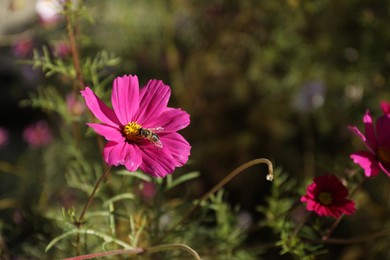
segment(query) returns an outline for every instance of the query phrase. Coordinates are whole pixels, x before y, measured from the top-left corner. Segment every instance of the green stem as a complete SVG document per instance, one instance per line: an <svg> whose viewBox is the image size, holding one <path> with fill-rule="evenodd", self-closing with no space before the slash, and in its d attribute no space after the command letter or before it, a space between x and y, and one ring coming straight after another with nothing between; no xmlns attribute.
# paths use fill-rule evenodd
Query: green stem
<svg viewBox="0 0 390 260"><path fill-rule="evenodd" d="M161 245L149 248L149 249L136 248L132 249L127 249L115 250L104 252L77 256L63 259L64 260L79 260L90 259L94 258L110 256L119 255L123 255L132 256L144 254L153 254L163 250L177 249L181 249L186 251L191 255L197 260L201 259L198 253L193 249L187 245L183 244L168 244L164 245Z"/></svg>
<svg viewBox="0 0 390 260"><path fill-rule="evenodd" d="M84 83L81 71L80 60L79 54L77 46L76 39L73 26L70 12L69 7L71 5L71 1L69 0L68 0L65 6L67 8L66 13L67 28L68 36L70 44L73 61L73 63L75 70L76 74L76 78L78 82L80 90L84 88Z"/></svg>
<svg viewBox="0 0 390 260"><path fill-rule="evenodd" d="M79 260L90 259L94 258L110 256L119 255L128 255L126 256L137 255L142 253L145 251L141 248L134 248L136 249L132 249L114 250L105 252L90 254L77 256L63 259L64 260Z"/></svg>
<svg viewBox="0 0 390 260"><path fill-rule="evenodd" d="M250 161L242 165L235 169L231 172L208 192L191 208L188 212L173 228L174 229L179 226L185 223L190 216L199 208L202 202L206 200L213 194L219 190L227 183L230 181L239 174L248 168L255 165L263 163L267 164L268 168L268 173L266 177L267 180L272 181L273 177L274 177L273 172L273 167L271 161L265 158L259 158Z"/></svg>
<svg viewBox="0 0 390 260"><path fill-rule="evenodd" d="M374 240L374 239L390 235L390 230L382 230L384 231L380 231L362 236L349 239L334 238L325 240L309 240L310 242L314 243L318 243L337 244L349 244L360 243Z"/></svg>
<svg viewBox="0 0 390 260"><path fill-rule="evenodd" d="M177 248L185 250L189 253L194 257L194 259L200 260L201 259L198 253L193 249L187 245L183 244L167 244L165 245L161 245L145 249L145 253L148 254L152 254L163 250L167 250Z"/></svg>
<svg viewBox="0 0 390 260"><path fill-rule="evenodd" d="M322 240L324 241L329 240L329 238L332 234L336 227L338 226L342 219L344 215L340 215L342 216L338 217L326 233L323 235ZM352 197L356 191L360 188L366 179L364 179L357 185L356 185L350 193L350 196L348 197Z"/></svg>
<svg viewBox="0 0 390 260"><path fill-rule="evenodd" d="M88 200L84 207L82 212L77 222L76 223L77 226L80 226L83 220L84 216L92 201L96 192L102 181L109 173L111 168L111 166L107 166L104 172L100 177L95 185L95 186L91 194L90 195Z"/></svg>

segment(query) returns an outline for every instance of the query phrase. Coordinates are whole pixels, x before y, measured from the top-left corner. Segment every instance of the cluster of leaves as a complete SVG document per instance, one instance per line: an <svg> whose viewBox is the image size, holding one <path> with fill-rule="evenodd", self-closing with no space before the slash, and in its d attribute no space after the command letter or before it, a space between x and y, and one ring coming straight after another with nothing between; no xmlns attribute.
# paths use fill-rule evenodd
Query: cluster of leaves
<svg viewBox="0 0 390 260"><path fill-rule="evenodd" d="M318 227L317 225L309 226L303 223L307 221L308 213L303 211L302 205L297 203L295 198L299 197L299 193L292 193L292 191L296 190L300 191L300 187L297 186L296 180L292 179L289 179L288 174L279 169L275 170L275 178L272 184L271 194L266 200L267 206L258 206L257 210L265 215L264 220L260 221L259 226L268 227L272 229L273 233L277 235L279 239L276 245L281 248L281 255L289 253L298 257L298 259L315 259L315 256L326 252L321 244L316 245L308 243L305 239L318 240L318 235L314 227Z"/></svg>

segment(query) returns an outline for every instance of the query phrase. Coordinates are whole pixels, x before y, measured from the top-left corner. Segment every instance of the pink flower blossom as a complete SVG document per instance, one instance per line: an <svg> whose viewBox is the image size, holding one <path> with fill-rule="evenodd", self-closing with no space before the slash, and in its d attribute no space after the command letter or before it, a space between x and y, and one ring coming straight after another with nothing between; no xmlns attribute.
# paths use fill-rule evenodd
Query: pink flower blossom
<svg viewBox="0 0 390 260"><path fill-rule="evenodd" d="M9 133L4 127L0 127L0 149L4 148L8 143L9 139Z"/></svg>
<svg viewBox="0 0 390 260"><path fill-rule="evenodd" d="M25 129L23 133L23 137L26 142L32 147L36 148L47 145L51 142L53 138L52 133L47 122L43 121L38 121L38 122L28 125Z"/></svg>
<svg viewBox="0 0 390 260"><path fill-rule="evenodd" d="M28 56L31 52L32 54L33 46L33 42L32 38L26 37L25 38L19 39L13 43L12 47L12 51L14 54L16 56L20 58L24 58Z"/></svg>
<svg viewBox="0 0 390 260"><path fill-rule="evenodd" d="M59 42L55 43L53 48L53 52L56 57L63 58L69 56L71 52L70 45L66 42Z"/></svg>
<svg viewBox="0 0 390 260"><path fill-rule="evenodd" d="M81 101L78 98L74 92L70 92L72 93L67 94L66 99L66 103L68 112L73 116L79 116L83 114L85 110L85 104Z"/></svg>
<svg viewBox="0 0 390 260"><path fill-rule="evenodd" d="M332 175L326 175L324 176L315 177L312 183L308 186L306 191L306 195L301 197L301 202L306 203L306 209L310 211L314 211L317 215L322 216L328 216L332 217L337 218L343 214L353 214L355 211L355 203L352 201L347 199L348 193L347 189L336 176Z"/></svg>
<svg viewBox="0 0 390 260"><path fill-rule="evenodd" d="M170 88L159 80L151 80L140 90L137 76L127 75L114 79L111 99L113 110L106 106L94 93L88 86L81 92L89 109L102 123L89 123L88 125L109 141L104 148L103 157L107 164L116 166L123 165L131 172L139 168L146 173L156 177L162 177L173 172L175 168L182 166L187 162L190 152L190 144L177 132L190 124L189 114L182 110L173 108L167 106L170 95Z"/></svg>
<svg viewBox="0 0 390 260"><path fill-rule="evenodd" d="M373 120L369 111L364 115L363 120L365 127L365 135L355 126L349 126L350 130L359 137L364 143L367 149L366 151L359 151L350 155L350 158L358 165L363 168L367 177L376 176L381 170L390 176L390 103L382 101L381 104L381 108L384 114L378 118L374 127Z"/></svg>
<svg viewBox="0 0 390 260"><path fill-rule="evenodd" d="M141 193L142 197L143 197L147 200L149 200L153 198L157 192L157 188L155 184L152 182L144 181L142 182Z"/></svg>

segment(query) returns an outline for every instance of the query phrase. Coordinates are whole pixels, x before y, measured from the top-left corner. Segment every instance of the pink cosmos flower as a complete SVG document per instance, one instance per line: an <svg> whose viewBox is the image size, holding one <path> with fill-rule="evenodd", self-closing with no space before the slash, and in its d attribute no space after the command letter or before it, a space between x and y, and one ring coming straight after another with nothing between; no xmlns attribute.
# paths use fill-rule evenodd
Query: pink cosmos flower
<svg viewBox="0 0 390 260"><path fill-rule="evenodd" d="M23 133L23 137L24 139L30 146L35 148L43 146L48 144L52 141L53 137L52 138L52 133L47 122L43 121L38 121L38 122L28 125L25 129Z"/></svg>
<svg viewBox="0 0 390 260"><path fill-rule="evenodd" d="M332 175L325 175L323 176L315 177L312 184L308 186L306 191L306 195L301 197L301 202L306 203L306 209L310 211L314 211L317 215L322 216L328 216L332 217L337 218L343 214L353 214L355 211L355 203L352 201L347 199L348 193L347 189L336 176Z"/></svg>
<svg viewBox="0 0 390 260"><path fill-rule="evenodd" d="M373 120L368 109L363 118L363 120L365 127L365 134L361 133L359 129L355 126L349 126L350 130L355 134L362 139L366 146L367 151L359 151L350 155L350 158L358 165L363 168L367 177L376 176L381 170L390 176L390 103L382 101L381 104L381 108L384 114L378 118L374 127Z"/></svg>
<svg viewBox="0 0 390 260"><path fill-rule="evenodd" d="M187 162L190 152L190 144L177 132L190 124L189 114L182 110L173 108L167 106L170 95L170 88L159 80L151 80L140 90L137 76L125 76L114 79L111 99L113 110L106 106L94 93L88 86L81 92L89 109L102 123L88 123L89 127L109 141L104 148L103 155L104 159L108 165L123 165L130 171L134 171L139 168L146 173L156 177L162 177L173 172L175 168L182 166Z"/></svg>

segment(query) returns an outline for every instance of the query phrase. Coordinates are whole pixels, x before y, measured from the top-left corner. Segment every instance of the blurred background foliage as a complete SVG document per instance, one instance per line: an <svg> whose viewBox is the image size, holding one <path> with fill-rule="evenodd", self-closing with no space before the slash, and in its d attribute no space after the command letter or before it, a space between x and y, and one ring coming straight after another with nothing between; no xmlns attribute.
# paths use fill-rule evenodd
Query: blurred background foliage
<svg viewBox="0 0 390 260"><path fill-rule="evenodd" d="M86 83L102 93L110 93L110 82L116 76L124 74L138 74L142 85L152 78L161 79L172 87L171 107L181 107L191 114L191 125L181 132L192 145L191 163L179 172L200 170L200 180L193 184L198 194L202 194L235 167L253 158L267 157L303 184L303 179L325 173L348 174L354 169L348 155L362 145L346 128L350 124L362 127L362 117L367 107L375 114L379 114L379 100L390 100L389 88L390 50L390 2L383 0L349 0L345 1L325 0L246 1L232 0L199 1L121 0L86 0L77 27L81 58L94 57L103 50L103 66L99 67L99 61L88 71L84 71ZM40 86L54 86L60 94L66 94L73 82L56 74L48 78L37 68L33 71L30 64L17 61L33 59L33 51L20 55L15 50L15 42L25 39L41 54L43 45L50 47L61 41L67 42L65 21L44 27L34 12L35 1L10 0L2 2L2 23L0 39L0 75L2 90L0 97L0 125L9 129L9 144L0 151L2 176L0 185L2 198L0 207L3 223L17 222L19 213L25 219L42 220L32 217L35 204L46 204L76 195L62 194L63 172L69 153L63 153L63 147L70 141L59 125L52 125L55 136L63 136L48 147L49 152L31 149L21 138L23 129L31 122L44 118L53 123L58 119L56 115L20 105L20 101L39 92ZM269 190L260 171L266 171L266 167L249 170L227 185L229 201L254 214L255 205L264 202ZM386 177L381 176L365 186L372 194L361 193L362 205L371 205L372 215L388 225L384 218L389 209L381 210L382 204L388 196ZM36 224L30 223L32 227L13 234L15 241L35 231ZM51 198L39 195L42 191L46 194L56 194ZM5 199L13 197L17 198L17 203ZM84 135L86 128L82 126L79 134ZM64 57L65 62L71 63L71 57ZM46 235L52 232L47 228L42 234ZM89 147L86 151L93 151L97 147ZM368 229L377 227L374 221ZM74 77L71 67L67 73ZM93 140L93 135L89 133L89 140ZM24 171L12 167L22 167Z"/></svg>

